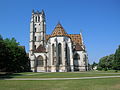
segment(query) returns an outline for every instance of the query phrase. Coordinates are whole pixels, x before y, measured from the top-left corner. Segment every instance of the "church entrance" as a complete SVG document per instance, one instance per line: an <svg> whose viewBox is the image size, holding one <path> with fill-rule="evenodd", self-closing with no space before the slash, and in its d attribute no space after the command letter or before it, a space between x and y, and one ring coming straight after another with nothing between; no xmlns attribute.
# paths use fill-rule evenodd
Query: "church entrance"
<svg viewBox="0 0 120 90"><path fill-rule="evenodd" d="M40 54L40 57L39 55L36 62L37 72L40 72L44 71L44 63L43 58Z"/></svg>

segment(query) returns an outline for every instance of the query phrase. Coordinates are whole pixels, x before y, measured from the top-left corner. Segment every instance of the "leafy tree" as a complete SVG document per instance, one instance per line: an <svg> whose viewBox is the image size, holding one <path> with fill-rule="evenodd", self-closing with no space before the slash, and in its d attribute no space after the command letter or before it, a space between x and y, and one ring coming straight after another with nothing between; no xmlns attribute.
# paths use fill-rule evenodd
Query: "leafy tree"
<svg viewBox="0 0 120 90"><path fill-rule="evenodd" d="M5 71L7 66L6 65L7 61L8 63L8 57L7 57L9 54L9 50L6 45L2 37L1 36L0 34L0 71Z"/></svg>
<svg viewBox="0 0 120 90"><path fill-rule="evenodd" d="M108 68L110 71L113 67L114 55L115 54L110 54L112 55L102 57L99 62L98 67L98 69L102 69L107 70Z"/></svg>
<svg viewBox="0 0 120 90"><path fill-rule="evenodd" d="M17 40L13 39L15 38L9 39L8 38L3 40L1 37L0 42L0 54L1 52L0 57L0 67L1 65L0 69L1 71L12 72L19 72L30 71L30 65L29 58L27 56L24 48L19 46L19 43L15 41Z"/></svg>
<svg viewBox="0 0 120 90"><path fill-rule="evenodd" d="M104 56L106 57L102 57L99 62L99 67L104 68L106 67L106 61L108 57L109 56Z"/></svg>
<svg viewBox="0 0 120 90"><path fill-rule="evenodd" d="M113 69L118 70L120 70L120 44L118 48L116 51L114 56L114 60Z"/></svg>
<svg viewBox="0 0 120 90"><path fill-rule="evenodd" d="M3 38L0 34L0 40L3 40Z"/></svg>
<svg viewBox="0 0 120 90"><path fill-rule="evenodd" d="M112 54L108 56L107 60L106 64L107 62L107 68L110 70L114 69L113 68L114 58L114 54Z"/></svg>

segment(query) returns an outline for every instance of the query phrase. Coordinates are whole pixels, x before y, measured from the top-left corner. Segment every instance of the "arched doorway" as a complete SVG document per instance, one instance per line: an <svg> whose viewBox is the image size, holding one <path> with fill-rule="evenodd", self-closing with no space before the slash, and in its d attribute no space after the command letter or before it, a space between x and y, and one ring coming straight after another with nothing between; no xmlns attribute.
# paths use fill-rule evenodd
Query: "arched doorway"
<svg viewBox="0 0 120 90"><path fill-rule="evenodd" d="M40 56L38 56L37 61L37 67L43 67L44 65L43 58L40 54Z"/></svg>

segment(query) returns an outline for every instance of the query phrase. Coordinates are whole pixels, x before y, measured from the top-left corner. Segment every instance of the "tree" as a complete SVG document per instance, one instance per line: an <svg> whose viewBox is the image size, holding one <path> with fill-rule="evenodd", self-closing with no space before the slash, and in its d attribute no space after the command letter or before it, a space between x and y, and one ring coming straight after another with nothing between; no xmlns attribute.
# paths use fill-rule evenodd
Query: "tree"
<svg viewBox="0 0 120 90"><path fill-rule="evenodd" d="M6 64L8 61L8 57L7 57L9 54L9 50L6 45L1 35L0 36L0 71L6 71L6 66L7 68Z"/></svg>
<svg viewBox="0 0 120 90"><path fill-rule="evenodd" d="M98 69L102 69L107 70L107 69L111 70L113 67L114 55L115 54L110 54L112 55L102 57L99 62L98 65Z"/></svg>
<svg viewBox="0 0 120 90"><path fill-rule="evenodd" d="M0 40L3 40L3 38L0 34Z"/></svg>
<svg viewBox="0 0 120 90"><path fill-rule="evenodd" d="M19 43L15 41L17 40L13 39L15 38L9 39L8 38L3 40L1 37L0 42L0 54L1 52L0 57L0 64L1 68L0 66L0 71L11 72L19 72L30 71L30 65L29 58L27 56L24 48L19 46Z"/></svg>
<svg viewBox="0 0 120 90"><path fill-rule="evenodd" d="M99 68L100 66L103 70L106 66L106 61L108 57L109 56L105 56L101 58L98 65L99 65Z"/></svg>
<svg viewBox="0 0 120 90"><path fill-rule="evenodd" d="M113 68L114 58L114 54L112 54L108 56L107 60L106 64L107 62L107 68L110 70L114 69Z"/></svg>
<svg viewBox="0 0 120 90"><path fill-rule="evenodd" d="M118 70L120 70L120 44L118 48L116 51L114 56L114 60L113 69Z"/></svg>

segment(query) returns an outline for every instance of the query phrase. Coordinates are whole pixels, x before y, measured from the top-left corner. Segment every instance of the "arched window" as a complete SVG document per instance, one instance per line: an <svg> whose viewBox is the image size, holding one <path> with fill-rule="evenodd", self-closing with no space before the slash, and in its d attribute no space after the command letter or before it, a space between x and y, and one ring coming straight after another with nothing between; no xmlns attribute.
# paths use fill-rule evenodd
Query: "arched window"
<svg viewBox="0 0 120 90"><path fill-rule="evenodd" d="M79 61L77 60L80 60L80 57L78 53L77 52L74 56L74 71L79 71Z"/></svg>
<svg viewBox="0 0 120 90"><path fill-rule="evenodd" d="M86 61L87 60L87 56L85 54L84 56L84 61Z"/></svg>
<svg viewBox="0 0 120 90"><path fill-rule="evenodd" d="M80 57L77 52L74 56L74 60L80 60Z"/></svg>
<svg viewBox="0 0 120 90"><path fill-rule="evenodd" d="M65 51L65 55L66 61L66 65L69 65L69 60L68 62L69 54L68 56L69 51L68 53L68 46L66 42Z"/></svg>
<svg viewBox="0 0 120 90"><path fill-rule="evenodd" d="M40 16L38 16L38 23L40 20Z"/></svg>
<svg viewBox="0 0 120 90"><path fill-rule="evenodd" d="M66 60L68 60L68 46L66 42L65 52Z"/></svg>
<svg viewBox="0 0 120 90"><path fill-rule="evenodd" d="M61 47L61 43L59 43L58 46L58 65L62 64L62 52Z"/></svg>
<svg viewBox="0 0 120 90"><path fill-rule="evenodd" d="M52 44L52 55L53 61L52 62L54 66L54 50L55 52L54 44Z"/></svg>
<svg viewBox="0 0 120 90"><path fill-rule="evenodd" d="M34 32L36 32L36 28L35 27Z"/></svg>
<svg viewBox="0 0 120 90"><path fill-rule="evenodd" d="M43 57L41 56L40 55L37 59L37 66L43 67L44 65L43 61Z"/></svg>
<svg viewBox="0 0 120 90"><path fill-rule="evenodd" d="M34 41L36 41L36 35L34 38Z"/></svg>
<svg viewBox="0 0 120 90"><path fill-rule="evenodd" d="M37 17L36 15L35 20L37 23Z"/></svg>

